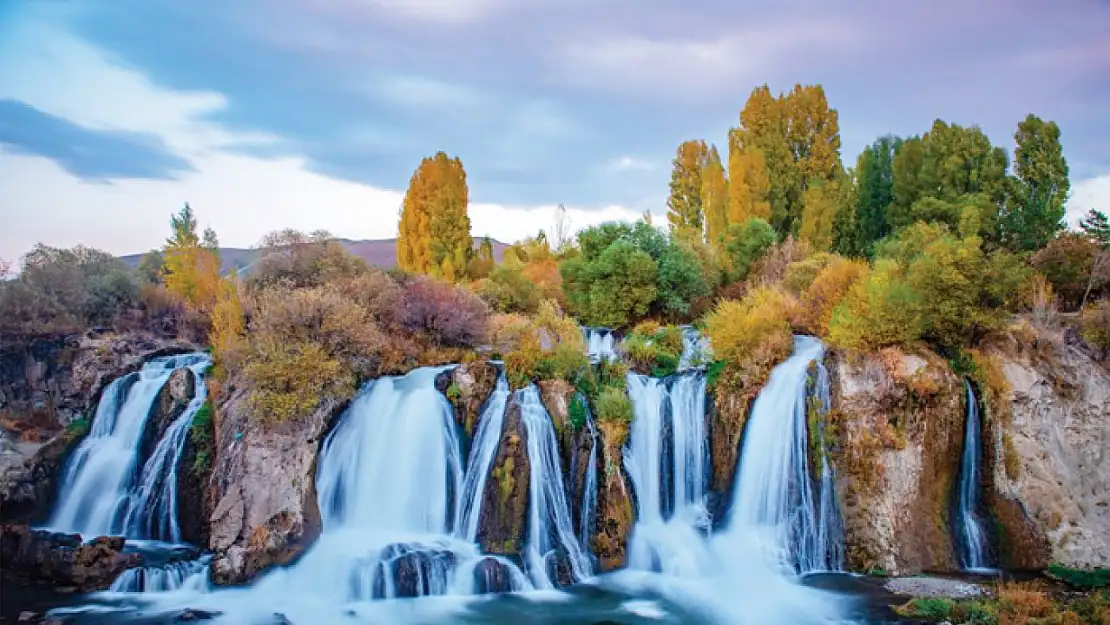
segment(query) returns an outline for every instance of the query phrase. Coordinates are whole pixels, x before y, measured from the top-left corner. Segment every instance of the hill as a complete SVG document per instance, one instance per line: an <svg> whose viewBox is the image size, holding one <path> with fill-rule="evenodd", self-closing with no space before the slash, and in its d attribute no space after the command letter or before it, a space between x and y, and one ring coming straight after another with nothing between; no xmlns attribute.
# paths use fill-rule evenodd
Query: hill
<svg viewBox="0 0 1110 625"><path fill-rule="evenodd" d="M348 252L361 258L371 265L387 269L396 266L396 238L375 240L362 240L338 239ZM256 248L244 248L220 247L223 272L245 268L254 262L261 250ZM144 254L132 254L119 257L130 266L137 267ZM507 245L496 240L492 240L495 259L499 262ZM481 239L475 239L476 246Z"/></svg>

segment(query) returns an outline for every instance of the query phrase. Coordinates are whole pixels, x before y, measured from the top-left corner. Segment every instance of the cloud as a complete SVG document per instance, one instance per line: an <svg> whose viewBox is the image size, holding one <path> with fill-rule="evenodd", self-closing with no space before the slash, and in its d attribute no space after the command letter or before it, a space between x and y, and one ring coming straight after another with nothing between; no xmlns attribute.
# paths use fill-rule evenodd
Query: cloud
<svg viewBox="0 0 1110 625"><path fill-rule="evenodd" d="M651 160L626 155L618 158L610 162L607 167L607 171L616 172L643 171L651 171L657 168L657 164Z"/></svg>
<svg viewBox="0 0 1110 625"><path fill-rule="evenodd" d="M1071 193L1067 207L1067 214L1066 219L1069 226L1076 226L1080 218L1084 216L1090 209L1096 209L1106 213L1110 213L1110 172L1073 183L1071 187Z"/></svg>
<svg viewBox="0 0 1110 625"><path fill-rule="evenodd" d="M62 118L47 114L20 101L0 99L0 143L8 146L12 151L37 155L52 159L72 174L88 181L102 181L125 178L172 179L181 173L194 170L189 162L169 150L160 136L151 134L119 130L96 130L82 127Z"/></svg>

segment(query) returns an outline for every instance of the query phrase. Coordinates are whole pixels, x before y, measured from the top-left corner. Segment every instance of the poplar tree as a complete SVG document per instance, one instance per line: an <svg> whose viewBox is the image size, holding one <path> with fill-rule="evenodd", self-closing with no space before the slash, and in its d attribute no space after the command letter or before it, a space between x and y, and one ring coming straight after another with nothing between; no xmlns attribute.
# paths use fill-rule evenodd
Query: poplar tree
<svg viewBox="0 0 1110 625"><path fill-rule="evenodd" d="M473 245L468 214L468 190L465 171L459 158L449 158L442 150L434 156L423 159L411 178L403 203L400 217L397 250L399 266L405 270L442 277L454 282L465 276Z"/></svg>
<svg viewBox="0 0 1110 625"><path fill-rule="evenodd" d="M719 153L716 146L711 146L702 176L702 187L701 194L704 208L706 227L706 241L712 244L718 244L722 239L727 229L729 221L729 185Z"/></svg>
<svg viewBox="0 0 1110 625"><path fill-rule="evenodd" d="M702 175L707 163L708 155L708 148L704 140L688 140L681 143L672 162L672 171L670 185L670 192L667 203L668 209L667 218L672 232L685 231L689 233L697 233L700 238L704 222L704 216Z"/></svg>
<svg viewBox="0 0 1110 625"><path fill-rule="evenodd" d="M163 264L164 283L168 291L180 297L195 309L209 313L216 303L220 288L220 263L215 232L210 229L205 229L203 242L197 231L197 220L191 208L187 202L178 214L171 215L172 236L167 239L163 252Z"/></svg>
<svg viewBox="0 0 1110 625"><path fill-rule="evenodd" d="M1014 175L1009 181L1009 190L1003 224L1007 247L1014 251L1033 251L1046 245L1064 226L1067 198L1070 187L1068 166L1062 151L1059 128L1055 122L1046 122L1030 113L1019 125L1015 134L1016 146L1013 165Z"/></svg>
<svg viewBox="0 0 1110 625"><path fill-rule="evenodd" d="M770 188L770 180L762 150L757 147L741 148L734 142L730 142L729 171L729 191L728 224L740 224L753 217L770 221L771 205L769 200Z"/></svg>

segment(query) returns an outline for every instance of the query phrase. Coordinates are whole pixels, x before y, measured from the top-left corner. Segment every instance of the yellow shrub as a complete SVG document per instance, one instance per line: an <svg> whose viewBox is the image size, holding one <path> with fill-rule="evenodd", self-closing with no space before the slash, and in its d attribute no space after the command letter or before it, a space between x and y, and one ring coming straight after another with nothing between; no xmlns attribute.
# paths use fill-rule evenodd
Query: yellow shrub
<svg viewBox="0 0 1110 625"><path fill-rule="evenodd" d="M221 286L216 303L212 312L212 321L209 339L218 371L225 373L235 368L243 350L246 346L244 339L245 324L243 307L236 284L233 280L225 278L221 282Z"/></svg>
<svg viewBox="0 0 1110 625"><path fill-rule="evenodd" d="M834 345L844 348L873 351L886 346L912 343L921 337L923 321L919 294L909 286L901 276L898 265L893 261L881 260L876 262L874 268L858 279L848 290L840 304L835 307L829 324L828 341Z"/></svg>
<svg viewBox="0 0 1110 625"><path fill-rule="evenodd" d="M808 331L818 336L827 337L829 332L829 325L835 309L850 289L859 279L867 274L868 266L863 262L834 257L823 267L804 291L800 299L799 314L799 324Z"/></svg>
<svg viewBox="0 0 1110 625"><path fill-rule="evenodd" d="M792 349L793 339L789 320L793 314L796 304L785 292L773 287L761 287L752 291L740 301L728 300L722 301L706 320L706 328L716 356L720 359L735 363L767 364L779 361L788 356Z"/></svg>

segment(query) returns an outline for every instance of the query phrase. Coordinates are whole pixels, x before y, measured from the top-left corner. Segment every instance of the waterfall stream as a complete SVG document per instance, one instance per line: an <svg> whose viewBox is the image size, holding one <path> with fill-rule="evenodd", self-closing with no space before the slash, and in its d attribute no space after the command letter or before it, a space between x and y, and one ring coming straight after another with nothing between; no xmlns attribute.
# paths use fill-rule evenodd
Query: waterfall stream
<svg viewBox="0 0 1110 625"><path fill-rule="evenodd" d="M986 569L988 565L987 540L978 514L980 473L981 468L980 431L980 419L977 401L971 383L965 380L967 406L965 432L961 457L956 506L956 530L959 556L961 565L964 569L972 571Z"/></svg>
<svg viewBox="0 0 1110 625"><path fill-rule="evenodd" d="M467 465L459 509L460 513L456 526L463 537L472 542L476 540L480 518L482 496L492 463L497 454L510 389L505 375L500 373L493 392L481 414L475 432Z"/></svg>
<svg viewBox="0 0 1110 625"><path fill-rule="evenodd" d="M794 353L784 362L774 368L766 385L756 398L746 425L734 489L729 525L731 529L758 535L769 559L800 573L841 569L842 538L829 530L840 524L825 517L836 512L831 493L819 493L818 503L828 500L830 508L815 505L814 490L811 479L807 430L807 382L811 364L821 360L825 347L814 337L796 336ZM831 476L819 482L827 487L832 484ZM829 468L828 458L822 458L822 467Z"/></svg>
<svg viewBox="0 0 1110 625"><path fill-rule="evenodd" d="M613 333L609 330L605 328L597 328L583 327L584 338L587 345L587 354L591 362L596 363L602 360L611 360L615 358L615 341Z"/></svg>

